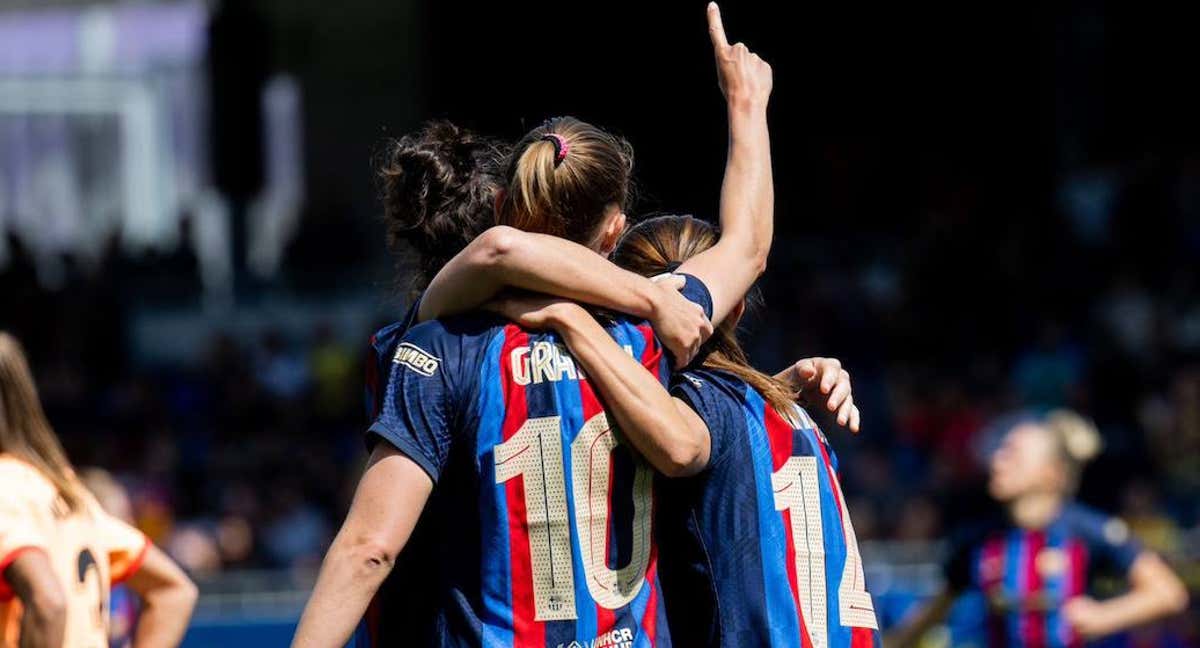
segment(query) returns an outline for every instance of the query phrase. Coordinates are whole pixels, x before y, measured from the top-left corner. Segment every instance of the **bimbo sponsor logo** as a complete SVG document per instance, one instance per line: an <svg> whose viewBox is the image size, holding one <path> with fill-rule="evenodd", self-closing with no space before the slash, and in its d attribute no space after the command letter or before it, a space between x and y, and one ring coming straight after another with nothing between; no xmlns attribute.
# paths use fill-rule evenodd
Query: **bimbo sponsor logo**
<svg viewBox="0 0 1200 648"><path fill-rule="evenodd" d="M438 369L440 365L440 359L412 344L407 342L399 345L393 358L393 362L404 365L425 376L432 376Z"/></svg>

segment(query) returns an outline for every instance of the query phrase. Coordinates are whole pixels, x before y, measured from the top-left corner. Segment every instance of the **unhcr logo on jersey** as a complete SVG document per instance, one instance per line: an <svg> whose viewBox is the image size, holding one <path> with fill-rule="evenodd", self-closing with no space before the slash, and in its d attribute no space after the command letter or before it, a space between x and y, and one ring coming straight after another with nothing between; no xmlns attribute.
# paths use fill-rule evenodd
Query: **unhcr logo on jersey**
<svg viewBox="0 0 1200 648"><path fill-rule="evenodd" d="M616 628L612 630L604 633L589 641L582 641L576 640L566 644L560 643L556 648L631 648L633 644L633 632L628 628Z"/></svg>
<svg viewBox="0 0 1200 648"><path fill-rule="evenodd" d="M406 342L399 345L392 362L404 365L425 376L433 376L440 366L440 359L412 344Z"/></svg>

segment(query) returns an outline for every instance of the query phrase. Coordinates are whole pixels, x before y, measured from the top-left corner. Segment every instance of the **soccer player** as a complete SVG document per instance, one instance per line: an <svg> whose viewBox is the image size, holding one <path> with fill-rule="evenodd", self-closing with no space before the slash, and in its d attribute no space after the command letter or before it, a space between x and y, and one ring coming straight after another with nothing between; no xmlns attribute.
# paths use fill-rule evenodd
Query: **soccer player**
<svg viewBox="0 0 1200 648"><path fill-rule="evenodd" d="M678 444L697 446L692 464L660 481L660 571L673 641L680 645L845 648L880 645L872 600L866 589L856 540L838 480L837 456L807 413L793 402L795 386L765 375L750 367L734 333L744 307L741 303L703 347L698 363L674 376L668 405L681 413L688 426L675 432ZM528 329L550 328L561 335L616 419L628 422L621 429L635 446L649 431L646 411L662 405L667 391L644 380L635 384L636 368L620 368L621 357L592 316L574 303L537 297L503 299L499 311ZM665 216L639 223L624 236L613 257L617 264L646 276L669 272L713 248L718 239L712 225L689 217Z"/></svg>
<svg viewBox="0 0 1200 648"><path fill-rule="evenodd" d="M614 434L601 405L553 334L531 334L496 319L475 315L423 323L408 331L397 349L381 415L372 428L374 450L348 517L328 554L297 633L295 645L334 646L345 641L427 502L435 513L444 570L438 620L440 645L618 645L669 644L657 583L657 550L652 532L651 472ZM507 187L498 212L501 221L534 231L559 234L607 254L623 229L630 163L627 145L596 128L566 117L536 129L519 144L507 171ZM689 280L683 292L695 302L730 310L762 268L770 241L770 192L722 207L728 242L713 248L698 268L715 276ZM741 176L747 194L769 182L769 148L763 111L731 120L736 142L727 171ZM664 351L648 326L619 316L609 322L607 333L629 351L635 368L661 388L668 371ZM667 439L683 426L676 412L658 418L657 437L636 449L656 467L688 467L691 449L652 441ZM769 69L742 47L735 72L758 77L737 87L769 95Z"/></svg>
<svg viewBox="0 0 1200 648"><path fill-rule="evenodd" d="M1094 426L1074 412L1056 409L1045 416L1027 416L1013 425L991 459L989 489L992 497L1004 506L1006 516L985 522L958 541L946 567L946 589L912 617L887 645L913 647L927 630L944 619L959 596L969 594L970 617L979 622L977 627L956 627L955 642L994 647L1022 646L1051 648L1081 646L1084 642L1126 630L1187 609L1187 589L1161 558L1139 546L1123 522L1071 501L1083 467L1101 448L1100 436ZM1127 579L1130 589L1124 594L1098 602L1089 595L1095 577L1106 573Z"/></svg>
<svg viewBox="0 0 1200 648"><path fill-rule="evenodd" d="M0 331L0 647L50 647L105 646L108 642L108 606L110 585L124 581L140 596L144 608L133 646L175 646L181 641L197 595L195 586L179 568L138 531L105 513L77 478L43 412L22 349L14 337Z"/></svg>

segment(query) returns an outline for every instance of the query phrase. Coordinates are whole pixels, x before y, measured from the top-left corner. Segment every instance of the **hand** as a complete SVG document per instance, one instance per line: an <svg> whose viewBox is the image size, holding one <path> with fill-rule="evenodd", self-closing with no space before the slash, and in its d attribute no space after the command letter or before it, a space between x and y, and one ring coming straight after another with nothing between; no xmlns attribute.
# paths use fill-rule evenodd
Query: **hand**
<svg viewBox="0 0 1200 648"><path fill-rule="evenodd" d="M1108 626L1109 616L1105 613L1103 604L1087 596L1078 596L1067 601L1063 607L1063 615L1068 623L1083 639L1088 640L1111 634L1114 630Z"/></svg>
<svg viewBox="0 0 1200 648"><path fill-rule="evenodd" d="M739 42L731 46L727 40L719 8L715 2L710 2L707 9L709 31L717 67L719 87L730 104L742 107L766 107L773 85L773 76L771 67L756 54L752 53L745 45Z"/></svg>
<svg viewBox="0 0 1200 648"><path fill-rule="evenodd" d="M815 357L800 360L774 377L794 391L797 400L806 405L817 405L823 402L826 409L830 412L836 412L838 425L849 428L854 434L860 431L860 412L853 399L850 376L837 359Z"/></svg>
<svg viewBox="0 0 1200 648"><path fill-rule="evenodd" d="M523 328L531 330L556 330L571 318L581 316L590 317L586 310L574 302L539 294L523 293L502 296L484 305L483 309L503 316Z"/></svg>
<svg viewBox="0 0 1200 648"><path fill-rule="evenodd" d="M661 275L652 280L658 289L654 312L649 321L659 339L673 357L675 362L675 369L680 369L688 365L696 355L703 344L713 334L713 326L700 305L689 300L680 293L685 284L685 278L679 275Z"/></svg>

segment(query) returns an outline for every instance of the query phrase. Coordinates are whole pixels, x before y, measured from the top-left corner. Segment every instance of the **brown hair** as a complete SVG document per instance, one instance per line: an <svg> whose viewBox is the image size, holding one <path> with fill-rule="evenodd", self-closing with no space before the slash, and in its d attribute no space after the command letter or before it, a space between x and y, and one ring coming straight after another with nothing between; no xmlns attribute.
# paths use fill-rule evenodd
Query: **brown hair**
<svg viewBox="0 0 1200 648"><path fill-rule="evenodd" d="M503 181L503 164L509 148L500 141L481 136L446 121L434 121L426 124L418 131L388 142L377 162L377 173L383 205L389 246L395 251L405 242L418 254L417 288L423 288L448 261L495 221L494 198Z"/></svg>
<svg viewBox="0 0 1200 648"><path fill-rule="evenodd" d="M560 117L550 120L528 133L516 146L505 173L506 193L497 215L499 223L527 231L554 235L584 244L593 243L606 210L613 204L623 211L628 207L633 160L632 148L626 140L572 117ZM561 137L561 144L548 135Z"/></svg>
<svg viewBox="0 0 1200 648"><path fill-rule="evenodd" d="M718 240L719 232L713 224L688 216L669 216L656 217L643 221L625 233L616 248L613 259L616 264L630 271L649 277L672 271L679 264L713 246ZM752 367L736 336L737 323L728 318L714 332L703 348L701 354L701 367L729 373L749 384L784 418L796 424L794 395L785 385Z"/></svg>
<svg viewBox="0 0 1200 648"><path fill-rule="evenodd" d="M34 467L51 482L72 511L80 511L83 504L82 489L59 441L45 416L22 348L18 341L6 332L0 331L0 452L9 454Z"/></svg>

